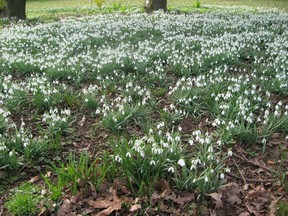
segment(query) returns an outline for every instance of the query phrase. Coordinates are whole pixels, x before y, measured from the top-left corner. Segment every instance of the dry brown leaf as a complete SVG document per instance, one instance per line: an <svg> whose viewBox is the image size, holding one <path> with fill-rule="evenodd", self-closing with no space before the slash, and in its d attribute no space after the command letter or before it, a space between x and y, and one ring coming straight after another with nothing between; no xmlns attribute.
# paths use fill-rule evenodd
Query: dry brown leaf
<svg viewBox="0 0 288 216"><path fill-rule="evenodd" d="M167 198L170 199L174 202L180 205L183 205L193 200L194 198L194 194L190 193L186 193L186 194L182 196L178 195L178 197L174 192Z"/></svg>
<svg viewBox="0 0 288 216"><path fill-rule="evenodd" d="M228 202L232 204L232 205L237 204L241 204L242 202L243 197L242 193L243 195L242 189L238 184L232 183L229 187L225 189L226 194L227 192L228 199L227 197Z"/></svg>
<svg viewBox="0 0 288 216"><path fill-rule="evenodd" d="M45 175L46 179L47 178L51 177L52 172L50 171L48 171Z"/></svg>
<svg viewBox="0 0 288 216"><path fill-rule="evenodd" d="M161 196L158 194L154 192L151 196L150 199L150 204L153 208L157 203L160 198L161 200Z"/></svg>
<svg viewBox="0 0 288 216"><path fill-rule="evenodd" d="M33 177L29 180L30 183L34 183L40 180L40 179L38 175Z"/></svg>
<svg viewBox="0 0 288 216"><path fill-rule="evenodd" d="M219 193L215 193L207 194L213 199L212 201L216 206L216 208L222 208L223 206L223 202L221 198L222 198L222 194L221 192Z"/></svg>
<svg viewBox="0 0 288 216"><path fill-rule="evenodd" d="M245 205L247 209L250 213L250 214L254 214L256 216L263 216L255 210L251 205L246 202Z"/></svg>
<svg viewBox="0 0 288 216"><path fill-rule="evenodd" d="M270 211L268 215L269 216L275 216L275 214L277 210L277 205L278 201L282 198L282 196L277 199L272 201L270 205L269 204L269 209Z"/></svg>
<svg viewBox="0 0 288 216"><path fill-rule="evenodd" d="M121 203L110 203L113 205L111 205L106 209L97 214L97 216L106 216L110 215L113 211L117 211L121 209Z"/></svg>
<svg viewBox="0 0 288 216"><path fill-rule="evenodd" d="M89 215L95 211L95 209L93 208L87 208L86 210L85 208L81 215ZM78 216L78 215L77 214L77 216Z"/></svg>
<svg viewBox="0 0 288 216"><path fill-rule="evenodd" d="M83 126L86 120L86 118L84 114L82 118L78 123L78 124L80 127L84 127Z"/></svg>
<svg viewBox="0 0 288 216"><path fill-rule="evenodd" d="M243 212L238 215L240 216L250 216L250 213L248 212Z"/></svg>
<svg viewBox="0 0 288 216"><path fill-rule="evenodd" d="M71 210L71 201L69 199L65 199L63 202L63 203L60 208L57 212L57 216L76 216L76 214L74 214Z"/></svg>
<svg viewBox="0 0 288 216"><path fill-rule="evenodd" d="M245 191L247 191L249 189L250 185L251 184L244 184L243 189Z"/></svg>
<svg viewBox="0 0 288 216"><path fill-rule="evenodd" d="M82 192L78 192L77 195L71 197L71 203L75 204L76 203L77 203L79 199L82 195Z"/></svg>
<svg viewBox="0 0 288 216"><path fill-rule="evenodd" d="M129 211L131 212L135 212L142 209L142 206L139 204L136 204L132 205Z"/></svg>
<svg viewBox="0 0 288 216"><path fill-rule="evenodd" d="M275 165L275 161L271 160L269 160L268 159L267 164L271 166L274 165Z"/></svg>
<svg viewBox="0 0 288 216"><path fill-rule="evenodd" d="M88 202L89 205L95 208L105 208L105 209L98 213L97 216L105 216L110 215L113 211L117 211L121 209L122 201L118 198L117 193L117 191L111 187L108 191L108 196L104 198L106 198L106 200L98 200L94 201L92 200Z"/></svg>
<svg viewBox="0 0 288 216"><path fill-rule="evenodd" d="M88 200L88 205L94 208L99 209L104 208L108 208L109 206L109 202L108 202L104 200L95 200L97 201L90 200L89 202Z"/></svg>

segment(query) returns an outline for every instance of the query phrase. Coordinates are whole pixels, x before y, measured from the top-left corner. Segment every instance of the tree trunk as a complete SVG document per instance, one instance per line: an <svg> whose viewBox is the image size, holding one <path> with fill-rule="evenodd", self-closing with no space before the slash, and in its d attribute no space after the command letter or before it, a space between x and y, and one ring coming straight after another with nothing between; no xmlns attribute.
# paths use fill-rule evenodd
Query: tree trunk
<svg viewBox="0 0 288 216"><path fill-rule="evenodd" d="M154 11L162 9L163 10L166 12L167 10L167 0L145 0L145 4L144 7L146 11L147 12L149 13Z"/></svg>
<svg viewBox="0 0 288 216"><path fill-rule="evenodd" d="M22 20L26 19L26 0L6 0L7 5L6 10L6 16L10 18L15 17L18 19L22 19Z"/></svg>

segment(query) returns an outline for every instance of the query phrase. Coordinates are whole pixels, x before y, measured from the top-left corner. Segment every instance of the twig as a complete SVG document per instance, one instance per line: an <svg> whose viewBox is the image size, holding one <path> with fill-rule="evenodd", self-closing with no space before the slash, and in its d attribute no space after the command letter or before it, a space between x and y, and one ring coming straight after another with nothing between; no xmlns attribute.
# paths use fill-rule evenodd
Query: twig
<svg viewBox="0 0 288 216"><path fill-rule="evenodd" d="M258 163L254 162L250 160L248 160L234 153L233 152L233 156L234 156L239 159L255 166L257 166L267 171L278 175L278 172L267 167Z"/></svg>
<svg viewBox="0 0 288 216"><path fill-rule="evenodd" d="M275 181L276 179L261 180L257 179L247 179L248 178L244 179L247 181L245 182L256 183L270 183ZM228 175L232 177L243 181L243 179L238 176L231 173L225 173Z"/></svg>
<svg viewBox="0 0 288 216"><path fill-rule="evenodd" d="M240 169L239 168L239 167L233 158L233 161L237 168L241 176L244 183L245 185L247 183Z"/></svg>

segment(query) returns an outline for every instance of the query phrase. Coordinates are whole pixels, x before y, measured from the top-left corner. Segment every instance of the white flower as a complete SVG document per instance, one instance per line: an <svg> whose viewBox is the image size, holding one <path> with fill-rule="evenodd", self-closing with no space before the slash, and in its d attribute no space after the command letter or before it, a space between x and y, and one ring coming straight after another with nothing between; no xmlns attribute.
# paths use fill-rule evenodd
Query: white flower
<svg viewBox="0 0 288 216"><path fill-rule="evenodd" d="M118 155L115 156L115 161L121 163L122 162L122 158Z"/></svg>
<svg viewBox="0 0 288 216"><path fill-rule="evenodd" d="M233 153L230 149L227 154L229 158L230 157L234 154Z"/></svg>
<svg viewBox="0 0 288 216"><path fill-rule="evenodd" d="M150 163L150 165L155 165L156 163L153 159Z"/></svg>
<svg viewBox="0 0 288 216"><path fill-rule="evenodd" d="M194 141L193 140L189 140L189 145L191 145L191 147L194 143Z"/></svg>
<svg viewBox="0 0 288 216"><path fill-rule="evenodd" d="M207 176L205 176L205 182L208 182L209 180Z"/></svg>
<svg viewBox="0 0 288 216"><path fill-rule="evenodd" d="M170 166L172 167L169 167L168 172L174 173L175 171L174 167Z"/></svg>
<svg viewBox="0 0 288 216"><path fill-rule="evenodd" d="M224 179L225 177L224 173L221 173L220 176L221 179Z"/></svg>
<svg viewBox="0 0 288 216"><path fill-rule="evenodd" d="M46 194L46 190L44 189L41 190L41 195L45 195Z"/></svg>
<svg viewBox="0 0 288 216"><path fill-rule="evenodd" d="M191 165L190 170L194 170L192 169L196 170L197 169L195 165Z"/></svg>
<svg viewBox="0 0 288 216"><path fill-rule="evenodd" d="M186 166L185 165L185 163L184 159L181 159L176 163L182 167Z"/></svg>
<svg viewBox="0 0 288 216"><path fill-rule="evenodd" d="M132 153L128 152L126 153L126 157L127 157L131 158L131 154Z"/></svg>
<svg viewBox="0 0 288 216"><path fill-rule="evenodd" d="M100 114L100 109L97 109L95 112L96 115Z"/></svg>

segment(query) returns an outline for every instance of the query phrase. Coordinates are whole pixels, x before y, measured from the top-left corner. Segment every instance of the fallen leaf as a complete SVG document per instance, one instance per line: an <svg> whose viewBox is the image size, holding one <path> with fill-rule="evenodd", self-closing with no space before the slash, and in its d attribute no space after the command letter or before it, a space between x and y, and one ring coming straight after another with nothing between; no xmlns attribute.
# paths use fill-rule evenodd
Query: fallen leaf
<svg viewBox="0 0 288 216"><path fill-rule="evenodd" d="M229 185L228 188L225 189L225 191L228 197L227 199L229 203L233 204L232 205L236 204L240 204L242 203L243 195L242 188L238 185L234 183L233 183Z"/></svg>
<svg viewBox="0 0 288 216"><path fill-rule="evenodd" d="M169 199L176 203L180 205L183 205L193 200L194 198L194 194L190 193L188 193L183 196L177 195L173 192L168 198Z"/></svg>
<svg viewBox="0 0 288 216"><path fill-rule="evenodd" d="M88 215L94 212L96 210L93 208L89 208L85 209L82 213L82 215Z"/></svg>
<svg viewBox="0 0 288 216"><path fill-rule="evenodd" d="M82 195L82 192L78 192L77 195L71 197L71 203L75 204L76 203L77 203L79 199Z"/></svg>
<svg viewBox="0 0 288 216"><path fill-rule="evenodd" d="M272 201L270 205L269 206L269 211L270 209L268 216L275 216L277 209L277 205L278 201L282 198L282 196L277 199Z"/></svg>
<svg viewBox="0 0 288 216"><path fill-rule="evenodd" d="M247 191L249 189L250 185L251 184L244 184L243 189L245 191Z"/></svg>
<svg viewBox="0 0 288 216"><path fill-rule="evenodd" d="M240 216L250 216L250 213L248 212L243 212L238 215Z"/></svg>
<svg viewBox="0 0 288 216"><path fill-rule="evenodd" d="M90 200L88 203L88 205L94 208L99 209L104 208L108 208L109 204L110 203L106 203L108 202L104 200L95 200L97 201Z"/></svg>
<svg viewBox="0 0 288 216"><path fill-rule="evenodd" d="M97 214L97 216L106 216L110 215L113 211L117 211L121 209L121 203L112 203L114 204L110 206L106 209Z"/></svg>
<svg viewBox="0 0 288 216"><path fill-rule="evenodd" d="M78 124L81 128L83 126L86 120L86 118L84 114L82 118L78 123Z"/></svg>
<svg viewBox="0 0 288 216"><path fill-rule="evenodd" d="M150 199L150 205L153 207L157 204L158 200L162 199L160 198L162 197L158 194L154 192L151 196Z"/></svg>
<svg viewBox="0 0 288 216"><path fill-rule="evenodd" d="M108 196L104 198L106 198L106 200L98 200L94 201L92 200L88 202L89 205L95 208L105 208L105 209L98 213L97 216L107 216L111 214L112 212L120 210L122 205L122 201L117 197L117 191L111 187L108 191Z"/></svg>
<svg viewBox="0 0 288 216"><path fill-rule="evenodd" d="M45 177L49 178L50 177L51 177L52 172L50 171L48 171L45 175Z"/></svg>
<svg viewBox="0 0 288 216"><path fill-rule="evenodd" d="M57 212L57 216L76 216L76 214L74 214L71 210L71 201L69 199L65 199L63 202L63 203L60 208Z"/></svg>
<svg viewBox="0 0 288 216"><path fill-rule="evenodd" d="M219 193L212 193L207 195L209 196L213 199L212 201L216 206L216 208L220 208L223 207L223 202L221 198L222 198L222 194L221 192Z"/></svg>
<svg viewBox="0 0 288 216"><path fill-rule="evenodd" d="M29 180L30 183L34 183L38 181L40 180L38 179L40 179L38 175L33 177Z"/></svg>
<svg viewBox="0 0 288 216"><path fill-rule="evenodd" d="M139 204L135 204L132 206L131 207L129 211L131 212L135 212L142 209L142 206Z"/></svg>
<svg viewBox="0 0 288 216"><path fill-rule="evenodd" d="M262 186L257 186L253 191L249 192L247 196L245 198L245 202L247 207L250 213L254 213L254 211L258 212L258 213L267 211L268 207L271 203L272 198L270 197ZM253 208L253 212L252 210Z"/></svg>
<svg viewBox="0 0 288 216"><path fill-rule="evenodd" d="M271 160L268 160L267 164L271 166L274 165L275 165L275 161Z"/></svg>
<svg viewBox="0 0 288 216"><path fill-rule="evenodd" d="M254 214L256 216L263 216L255 210L249 203L245 203L245 205L247 209L250 213L250 214Z"/></svg>

